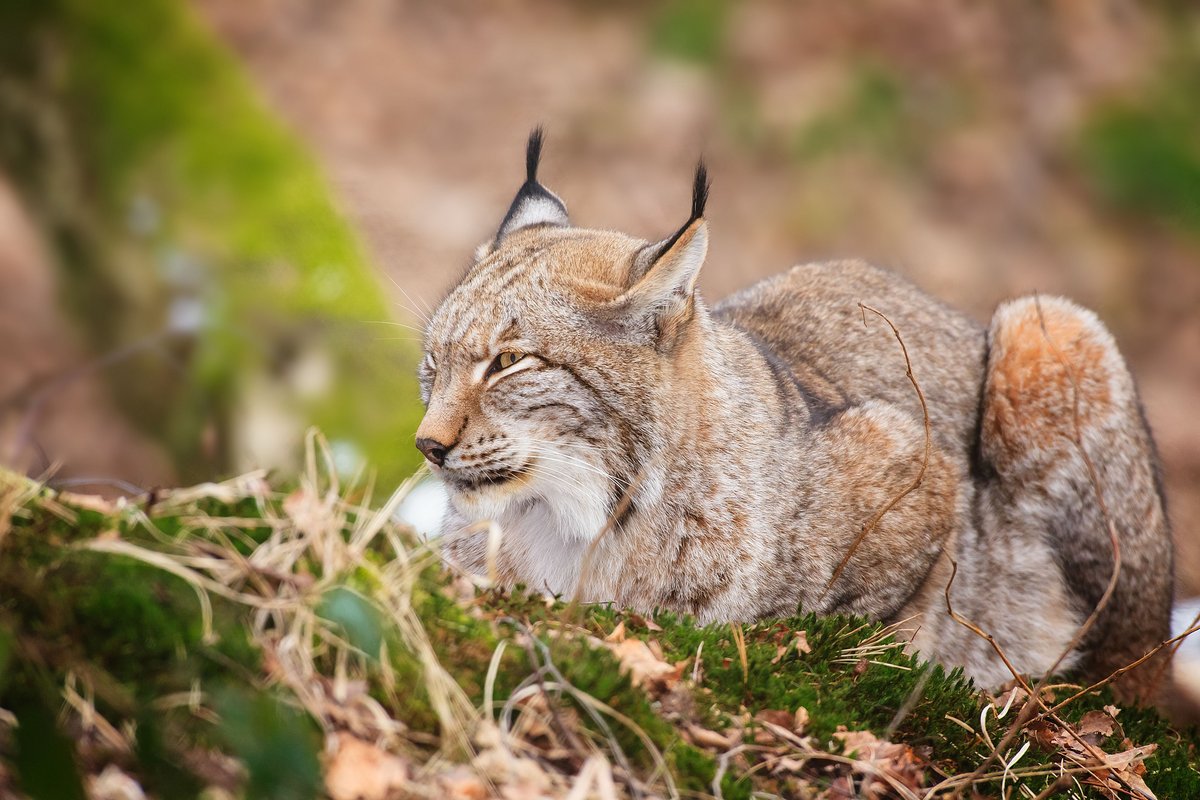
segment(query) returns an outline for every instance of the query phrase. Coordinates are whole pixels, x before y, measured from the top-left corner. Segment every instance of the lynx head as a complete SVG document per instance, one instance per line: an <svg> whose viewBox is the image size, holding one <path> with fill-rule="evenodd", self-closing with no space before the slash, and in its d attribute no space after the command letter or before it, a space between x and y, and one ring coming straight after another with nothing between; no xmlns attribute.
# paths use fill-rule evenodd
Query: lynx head
<svg viewBox="0 0 1200 800"><path fill-rule="evenodd" d="M695 285L707 248L707 230L703 215L708 186L703 164L696 171L691 215L677 233L655 244L618 233L572 227L564 203L536 180L543 135L538 128L528 139L526 177L493 239L478 249L474 263L430 318L424 337L425 356L419 370L422 398L428 407L415 443L448 486L453 507L466 519L500 519L508 512L544 507L557 521L555 528L586 538L598 534L656 441L656 425L665 412L655 393L705 312L695 296Z"/></svg>

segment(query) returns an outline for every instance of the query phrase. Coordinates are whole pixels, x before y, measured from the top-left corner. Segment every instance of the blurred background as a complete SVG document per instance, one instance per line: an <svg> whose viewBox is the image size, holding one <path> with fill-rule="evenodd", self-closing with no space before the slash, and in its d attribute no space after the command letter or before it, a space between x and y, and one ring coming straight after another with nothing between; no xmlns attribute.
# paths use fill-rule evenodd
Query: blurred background
<svg viewBox="0 0 1200 800"><path fill-rule="evenodd" d="M372 469L385 492L418 466L411 435L421 414L413 376L421 319L461 273L474 247L493 233L523 175L522 148L530 127L541 122L550 135L540 177L566 200L576 224L663 237L687 216L692 165L703 152L713 174L710 256L700 285L711 299L802 260L855 255L889 266L984 322L999 301L1025 292L1064 293L1097 310L1114 331L1133 368L1160 448L1179 550L1181 594L1200 593L1200 9L1192 2L899 0L884 2L406 2L395 0L146 0L122 5L69 0L0 3L0 461L58 484L112 493L212 478L255 467L292 468L310 423L327 431L340 470Z"/></svg>

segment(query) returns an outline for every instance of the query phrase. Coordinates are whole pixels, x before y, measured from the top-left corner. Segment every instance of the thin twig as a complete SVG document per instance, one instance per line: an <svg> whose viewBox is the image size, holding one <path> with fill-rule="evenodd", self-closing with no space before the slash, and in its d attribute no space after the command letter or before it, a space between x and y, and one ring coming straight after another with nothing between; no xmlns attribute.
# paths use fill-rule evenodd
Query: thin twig
<svg viewBox="0 0 1200 800"><path fill-rule="evenodd" d="M1097 621L1100 614L1107 606L1117 585L1122 566L1121 551L1118 533L1104 497L1103 487L1094 464L1084 445L1080 417L1080 402L1081 394L1077 376L1061 350L1048 331L1039 298L1035 294L1034 303L1043 337L1052 350L1070 380L1072 391L1073 421L1073 442L1088 471L1089 478L1097 499L1097 503L1109 533L1114 565L1106 588L1091 613L1037 684L1039 691L1070 653L1075 650Z"/></svg>
<svg viewBox="0 0 1200 800"><path fill-rule="evenodd" d="M1171 653L1167 658L1163 659L1157 670L1151 685L1156 687L1160 686L1167 668L1170 667L1178 651L1183 644L1184 638L1181 636L1171 649ZM1200 611L1198 611L1189 624L1188 628L1195 630L1200 623Z"/></svg>
<svg viewBox="0 0 1200 800"><path fill-rule="evenodd" d="M944 591L947 612L953 620L987 641L1020 686L1028 693L1031 689L1024 677L1016 670L999 644L992 635L984 631L977 625L954 611L950 598L950 590L957 573L957 562L951 559L952 572ZM969 786L973 785L1015 737L1019 731L1031 718L1036 700L1032 695L1023 705L1015 720L999 743L993 747L987 757L968 777L963 786ZM953 796L959 797L963 787L959 787Z"/></svg>
<svg viewBox="0 0 1200 800"><path fill-rule="evenodd" d="M1066 774L1060 776L1039 793L1033 800L1045 800L1064 788L1070 785L1073 781L1073 776Z"/></svg>
<svg viewBox="0 0 1200 800"><path fill-rule="evenodd" d="M856 536L843 557L832 573L820 597L824 598L840 577L856 551L869 533L877 527L884 515L890 511L902 500L918 488L925 478L932 451L931 424L926 400L922 390L913 373L911 361L905 344L897 328L885 314L870 306L860 303L859 308L862 313L864 327L866 323L865 311L870 311L880 317L891 329L901 348L906 367L906 376L914 388L922 409L924 430L924 451L921 466L913 481L904 489L883 506L876 513Z"/></svg>
<svg viewBox="0 0 1200 800"><path fill-rule="evenodd" d="M527 632L519 638L525 649L531 665L534 669L534 676L542 696L550 712L552 724L562 739L575 752L586 757L588 751L575 733L563 721L556 703L547 690L543 674L545 667L539 666L537 655L532 642L533 638L531 633Z"/></svg>
<svg viewBox="0 0 1200 800"><path fill-rule="evenodd" d="M1041 717L1056 712L1072 702L1107 685L1127 672L1136 668L1167 646L1177 643L1200 630L1200 621L1192 625L1182 633L1161 642L1133 662L1115 670L1103 679L1092 684L1051 707Z"/></svg>
<svg viewBox="0 0 1200 800"><path fill-rule="evenodd" d="M957 573L957 561L951 559L952 572L944 590L944 594L947 612L952 619L986 641L1001 660L1017 682L1028 692L1032 689L1023 676L1019 673L995 638L989 633L983 630L976 624L954 610L950 598L951 588Z"/></svg>
<svg viewBox="0 0 1200 800"><path fill-rule="evenodd" d="M644 464L623 491L620 499L606 519L605 524L589 544L581 561L579 576L575 590L568 604L567 617L571 618L582 602L584 590L593 568L595 554L604 538L614 530L618 521L627 511L649 470L650 464Z"/></svg>

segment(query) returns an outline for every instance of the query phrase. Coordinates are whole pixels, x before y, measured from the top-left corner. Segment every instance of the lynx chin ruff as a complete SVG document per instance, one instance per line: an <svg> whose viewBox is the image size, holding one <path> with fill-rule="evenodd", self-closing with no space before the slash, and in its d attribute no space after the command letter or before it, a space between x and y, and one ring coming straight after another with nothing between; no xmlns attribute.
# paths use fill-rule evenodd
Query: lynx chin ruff
<svg viewBox="0 0 1200 800"><path fill-rule="evenodd" d="M1001 305L986 329L892 273L855 260L801 265L709 307L694 288L707 250L705 172L697 170L690 217L675 233L658 243L570 225L564 203L536 180L542 135L535 130L527 151L527 177L498 229L428 324L420 381L426 412L416 443L451 492L444 547L447 558L469 571L559 595L641 609L669 608L709 621L745 621L803 610L860 614L884 621L908 620L913 647L992 686L1011 677L988 643L948 616L945 591L956 563L950 594L954 610L990 634L1023 674L1051 670L1110 584L1114 563L1110 524L1119 542L1120 567L1110 599L1060 668L1099 677L1137 658L1167 636L1172 580L1172 550L1153 445L1130 374L1108 331L1093 313L1059 297L1022 298ZM926 402L929 428L896 337L881 315L897 327ZM1155 668L1128 673L1126 692L1146 692ZM492 553L484 521L494 521L501 534ZM836 568L865 530L843 570Z"/></svg>

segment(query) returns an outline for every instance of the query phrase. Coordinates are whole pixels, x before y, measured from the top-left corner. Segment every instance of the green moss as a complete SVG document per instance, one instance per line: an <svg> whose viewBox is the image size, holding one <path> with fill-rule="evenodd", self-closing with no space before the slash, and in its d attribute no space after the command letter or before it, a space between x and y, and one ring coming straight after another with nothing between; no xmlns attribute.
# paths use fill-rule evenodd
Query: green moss
<svg viewBox="0 0 1200 800"><path fill-rule="evenodd" d="M15 752L12 762L23 790L28 796L36 798L55 798L59 800L84 800L86 796L74 754L72 744L56 722L53 702L47 695L33 692L24 692L7 696L5 704L20 722L13 733Z"/></svg>
<svg viewBox="0 0 1200 800"><path fill-rule="evenodd" d="M110 514L63 505L50 492L43 492L8 520L11 526L0 542L0 626L11 645L14 681L0 680L0 707L30 707L28 714L36 716L38 701L60 706L62 688L72 674L77 692L91 698L98 712L116 726L135 725L138 765L147 786L165 796L193 796L199 785L184 754L197 747L210 747L217 743L214 729L184 708L162 709L160 699L218 685L256 686L262 673L259 652L249 639L246 610L214 597L212 609L216 642L205 642L199 602L193 589L178 577L126 557L79 549L86 539L108 536L151 548L162 546L161 534L142 527L138 510L133 505ZM174 527L184 529L181 519L171 518Z"/></svg>
<svg viewBox="0 0 1200 800"><path fill-rule="evenodd" d="M820 740L827 740L840 724L852 730L869 729L882 736L917 684L924 668L932 670L923 692L896 732L901 740L933 745L934 750L954 760L963 753L963 730L944 718L946 714L968 719L978 714L979 700L973 687L958 672L948 673L939 666L926 666L897 646L874 651L866 662L853 649L879 636L880 625L862 620L808 614L744 627L748 669L744 675L729 626L696 627L687 621L664 617L658 620L665 630L657 635L668 662L695 656L701 645L705 677L702 691L718 709L746 708L751 714L766 710L794 711L803 706L809 714L809 730ZM793 645L795 633L803 630L811 653L802 653Z"/></svg>
<svg viewBox="0 0 1200 800"><path fill-rule="evenodd" d="M6 539L0 573L0 610L20 636L36 641L51 663L66 667L84 661L122 687L123 694L148 700L163 694L188 691L194 682L225 674L231 664L240 666L244 674L256 674L259 668L258 653L250 643L241 617L226 600L213 599L216 643L204 643L199 601L193 589L178 577L129 558L75 549L72 545L84 538L125 527L125 538L151 545L148 533L90 511L80 513L76 527L55 516L43 513L17 523Z"/></svg>

